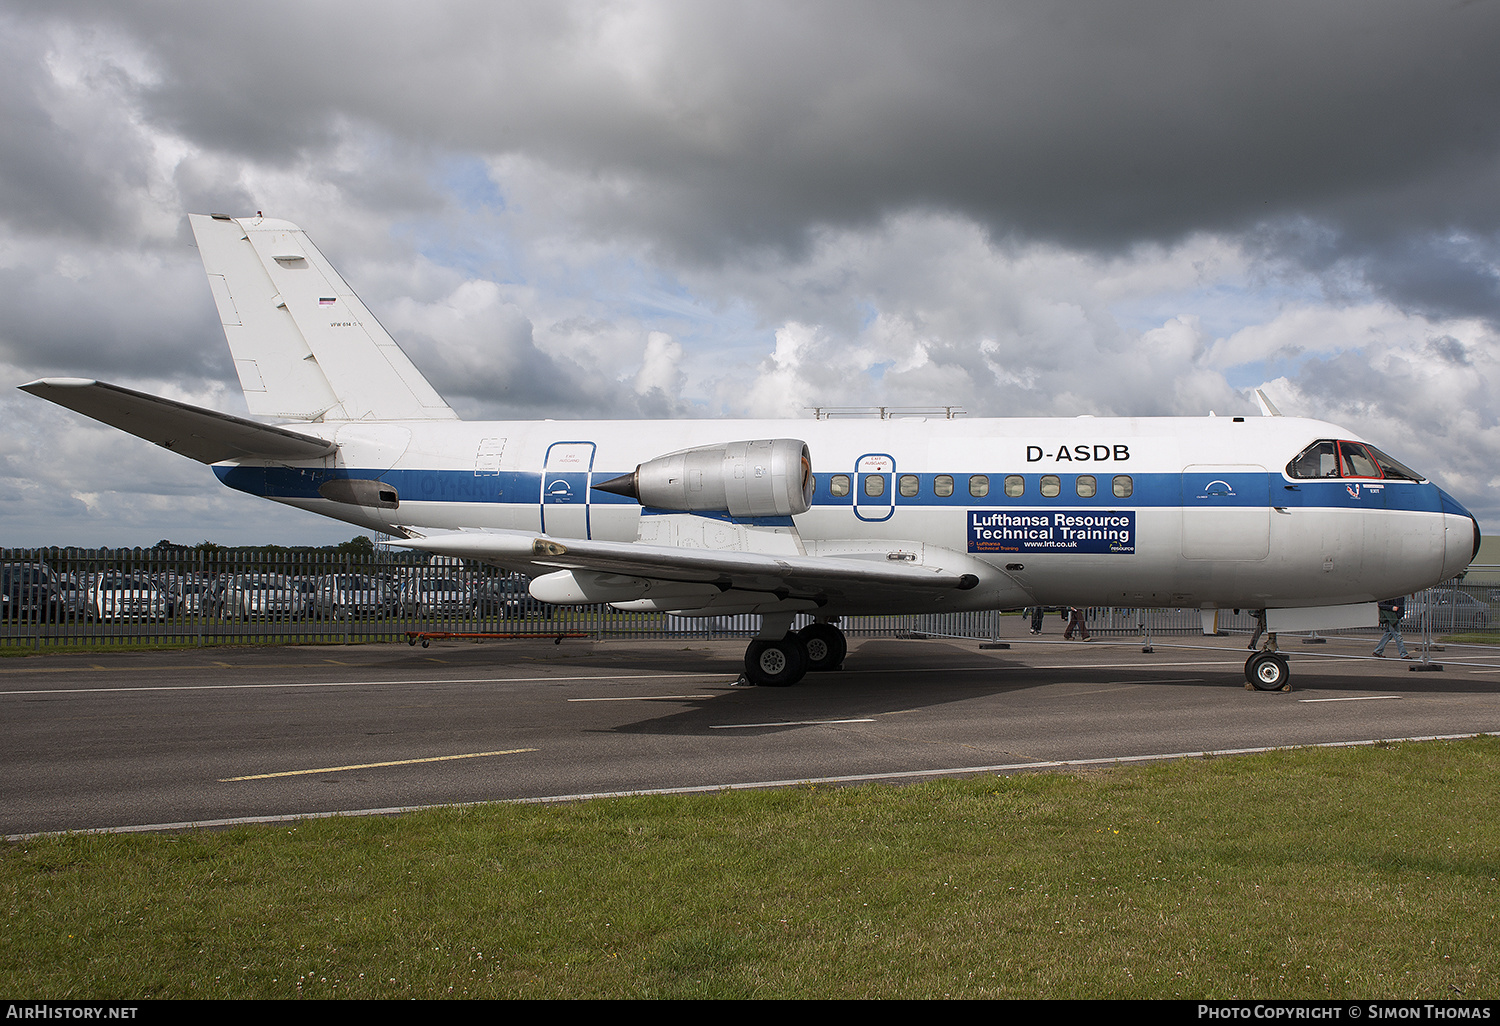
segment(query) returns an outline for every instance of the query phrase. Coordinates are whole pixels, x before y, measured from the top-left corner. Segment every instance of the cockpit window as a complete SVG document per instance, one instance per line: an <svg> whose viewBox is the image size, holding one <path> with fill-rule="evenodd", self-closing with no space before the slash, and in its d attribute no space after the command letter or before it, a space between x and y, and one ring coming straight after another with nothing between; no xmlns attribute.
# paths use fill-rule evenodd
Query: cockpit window
<svg viewBox="0 0 1500 1026"><path fill-rule="evenodd" d="M1287 468L1287 475L1295 479L1335 478L1339 476L1336 443L1330 440L1315 442L1290 462Z"/></svg>
<svg viewBox="0 0 1500 1026"><path fill-rule="evenodd" d="M1344 478L1365 478L1420 481L1420 476L1378 450L1363 443L1345 440L1320 440L1310 445L1287 465L1286 474L1293 479Z"/></svg>
<svg viewBox="0 0 1500 1026"><path fill-rule="evenodd" d="M1346 441L1340 441L1339 446L1343 478L1377 478L1381 476L1378 466L1362 444Z"/></svg>
<svg viewBox="0 0 1500 1026"><path fill-rule="evenodd" d="M1390 479L1420 481L1423 477L1374 447L1366 446L1368 450L1377 462L1381 469L1385 478Z"/></svg>

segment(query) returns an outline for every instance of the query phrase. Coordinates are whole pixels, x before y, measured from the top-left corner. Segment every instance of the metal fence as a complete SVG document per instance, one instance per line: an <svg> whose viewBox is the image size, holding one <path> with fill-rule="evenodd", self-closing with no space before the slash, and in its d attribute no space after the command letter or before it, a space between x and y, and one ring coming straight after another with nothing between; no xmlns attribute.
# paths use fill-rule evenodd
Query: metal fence
<svg viewBox="0 0 1500 1026"><path fill-rule="evenodd" d="M378 551L369 557L321 550L203 549L0 549L0 647L40 649L75 646L288 643L343 643L402 640L441 633L533 637L582 636L602 638L746 637L757 632L760 617L749 615L691 618L659 613L617 611L607 606L551 607L530 599L524 578L468 561L431 562L421 555ZM1467 576L1415 596L1408 605L1404 631L1435 635L1478 634L1500 638L1500 567L1475 567ZM920 636L991 640L1018 633L1017 622L994 612L844 618L840 625L851 636ZM1109 637L1200 634L1204 625L1199 609L1092 607L1083 612L1090 631ZM1251 633L1256 625L1248 611L1220 610L1216 627L1220 633ZM1328 633L1377 633L1377 627Z"/></svg>

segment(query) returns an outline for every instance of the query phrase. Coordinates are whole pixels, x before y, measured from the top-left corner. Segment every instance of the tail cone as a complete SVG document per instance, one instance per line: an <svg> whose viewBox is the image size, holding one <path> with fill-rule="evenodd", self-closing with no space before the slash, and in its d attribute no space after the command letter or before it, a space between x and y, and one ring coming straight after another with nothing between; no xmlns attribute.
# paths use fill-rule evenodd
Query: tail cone
<svg viewBox="0 0 1500 1026"><path fill-rule="evenodd" d="M592 485L593 489L620 495L639 501L639 497L637 485L637 474L634 472Z"/></svg>

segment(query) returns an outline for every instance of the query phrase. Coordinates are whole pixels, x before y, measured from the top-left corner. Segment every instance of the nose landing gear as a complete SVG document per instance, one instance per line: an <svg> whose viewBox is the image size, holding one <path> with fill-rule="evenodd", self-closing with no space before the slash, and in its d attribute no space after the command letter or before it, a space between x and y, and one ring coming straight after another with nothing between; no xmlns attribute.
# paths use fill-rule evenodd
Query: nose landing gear
<svg viewBox="0 0 1500 1026"><path fill-rule="evenodd" d="M1264 691L1291 691L1289 664L1285 656L1275 651L1261 651L1250 656L1245 665L1245 674L1248 688Z"/></svg>
<svg viewBox="0 0 1500 1026"><path fill-rule="evenodd" d="M1278 651L1277 637L1275 633L1265 634L1266 621L1265 610L1257 612L1258 627L1250 643L1251 650L1255 649L1262 636L1266 636L1265 645L1247 659L1244 670L1248 689L1264 691L1291 691L1289 663L1286 657Z"/></svg>

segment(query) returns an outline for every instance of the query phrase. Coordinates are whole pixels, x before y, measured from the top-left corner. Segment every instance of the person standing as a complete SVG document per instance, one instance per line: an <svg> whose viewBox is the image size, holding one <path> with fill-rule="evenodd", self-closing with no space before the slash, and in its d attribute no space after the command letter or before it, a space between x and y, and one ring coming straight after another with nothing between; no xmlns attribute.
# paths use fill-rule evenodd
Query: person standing
<svg viewBox="0 0 1500 1026"><path fill-rule="evenodd" d="M1045 611L1045 607L1038 605L1032 607L1028 610L1030 617L1030 633L1033 635L1040 635Z"/></svg>
<svg viewBox="0 0 1500 1026"><path fill-rule="evenodd" d="M1379 602L1379 623L1385 630L1373 653L1377 657L1384 657L1384 648L1394 638L1402 659L1411 659L1400 632L1399 627L1404 615L1405 595Z"/></svg>

